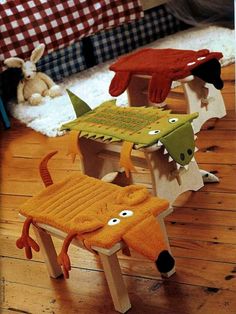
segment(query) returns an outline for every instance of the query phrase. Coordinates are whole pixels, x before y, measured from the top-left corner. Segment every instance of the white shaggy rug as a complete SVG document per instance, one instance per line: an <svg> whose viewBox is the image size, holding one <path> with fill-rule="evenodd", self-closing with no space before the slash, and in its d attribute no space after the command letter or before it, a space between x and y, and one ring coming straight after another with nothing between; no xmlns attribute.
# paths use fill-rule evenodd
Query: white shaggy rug
<svg viewBox="0 0 236 314"><path fill-rule="evenodd" d="M92 108L96 107L105 100L112 99L108 91L110 83L114 73L108 69L110 64L114 62L113 60L97 66L90 69L71 76L65 80L61 86L63 90L63 95L54 99L45 98L43 104L36 106L31 106L27 104L21 104L11 103L9 109L12 115L19 120L24 123L29 127L50 137L63 135L63 132L59 131L60 125L76 117L65 90L67 88L76 94L86 102ZM222 67L234 62L235 50L235 31L220 27L212 26L203 28L196 28L180 32L156 41L144 47L188 49L197 50L206 48L212 51L221 51L224 56L221 61ZM117 98L117 104L127 104L127 99L126 92Z"/></svg>

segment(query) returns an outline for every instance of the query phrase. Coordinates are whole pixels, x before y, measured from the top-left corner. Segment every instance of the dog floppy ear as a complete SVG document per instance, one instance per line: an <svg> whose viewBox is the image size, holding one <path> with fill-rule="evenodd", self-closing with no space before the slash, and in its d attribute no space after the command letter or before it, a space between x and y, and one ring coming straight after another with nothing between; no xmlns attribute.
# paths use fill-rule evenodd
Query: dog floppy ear
<svg viewBox="0 0 236 314"><path fill-rule="evenodd" d="M146 188L142 186L136 185L132 185L125 187L118 193L117 198L116 200L117 204L122 204L126 205L133 206L137 205L145 201L149 196L149 194Z"/></svg>
<svg viewBox="0 0 236 314"><path fill-rule="evenodd" d="M16 57L9 57L11 58L7 58L4 62L4 64L10 68L21 68L24 63L24 60L20 58Z"/></svg>
<svg viewBox="0 0 236 314"><path fill-rule="evenodd" d="M37 63L42 56L44 52L45 48L45 44L41 44L33 50L31 54L30 61L34 63Z"/></svg>
<svg viewBox="0 0 236 314"><path fill-rule="evenodd" d="M90 214L80 214L74 219L70 228L77 232L78 236L85 233L94 231L103 227L107 224L107 222L113 214L114 210L114 204L109 206L105 203L102 203L99 208L95 208L88 213Z"/></svg>
<svg viewBox="0 0 236 314"><path fill-rule="evenodd" d="M80 215L80 216L74 219L72 228L76 231L78 235L94 231L104 226L104 223L97 217L96 216Z"/></svg>

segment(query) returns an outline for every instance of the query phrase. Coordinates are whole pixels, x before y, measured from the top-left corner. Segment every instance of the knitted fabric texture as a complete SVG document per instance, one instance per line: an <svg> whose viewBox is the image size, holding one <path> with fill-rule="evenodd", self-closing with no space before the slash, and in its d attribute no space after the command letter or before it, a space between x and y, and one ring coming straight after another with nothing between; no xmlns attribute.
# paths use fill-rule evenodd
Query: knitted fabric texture
<svg viewBox="0 0 236 314"><path fill-rule="evenodd" d="M155 217L169 207L168 201L156 197L152 197L144 187L131 185L127 187L120 187L110 183L106 183L94 178L81 174L71 176L61 182L50 185L46 189L23 204L20 210L21 214L27 217L23 230L21 238L17 240L17 245L20 249L24 247L29 250L30 246L38 251L37 245L29 236L29 227L30 223L43 223L49 225L69 234L64 243L62 251L59 257L64 268L67 278L69 268L67 252L69 244L74 237L80 239L89 250L93 246L105 248L111 248L113 245L122 240L130 247L152 260L155 261L161 252L167 250L167 246L160 226ZM31 252L28 254L26 249L27 258L32 258ZM66 263L62 260L66 256Z"/></svg>
<svg viewBox="0 0 236 314"><path fill-rule="evenodd" d="M186 77L193 74L208 82L213 84L216 88L221 89L223 86L220 76L220 65L218 60L224 56L219 52L209 52L209 50L205 49L197 51L173 49L142 49L132 54L122 57L116 62L110 66L110 70L114 71L115 75L111 82L109 91L112 96L117 96L124 92L128 86L131 78L133 74L142 75L147 75L151 76L151 79L148 92L150 101L154 103L160 103L164 101L170 90L172 81L185 78Z"/></svg>
<svg viewBox="0 0 236 314"><path fill-rule="evenodd" d="M168 208L168 202L156 197L152 197L144 187L138 186L121 187L108 183L80 174L76 174L60 182L49 186L39 194L33 197L21 206L20 213L25 216L29 217L33 217L35 221L47 224L59 229L67 233L72 232L76 232L80 238L85 239L88 244L109 248L122 239L123 233L128 231L133 223L134 225L151 215L157 215L164 210ZM114 217L122 219L123 217L118 214L124 210L130 210L134 211L134 215L121 223L113 226L107 225L107 222ZM104 227L96 233L86 234L88 232L94 231L102 227Z"/></svg>
<svg viewBox="0 0 236 314"><path fill-rule="evenodd" d="M104 140L115 141L128 141L139 145L139 147L145 146L149 146L155 143L163 137L187 122L192 122L193 119L197 118L198 114L197 113L191 114L171 114L169 110L164 110L153 107L119 107L115 105L115 100L105 102L93 110L70 122L62 125L61 130L76 130L81 132L80 136L89 137L100 138ZM169 119L178 118L175 122L170 122ZM158 127L159 132L155 131Z"/></svg>
<svg viewBox="0 0 236 314"><path fill-rule="evenodd" d="M107 101L95 109L88 112L76 119L63 125L61 129L63 130L78 131L78 137L83 137L102 140L107 142L124 141L124 146L128 148L122 151L121 162L121 166L130 170L134 170L130 158L130 153L134 144L139 148L156 144L160 141L160 145L163 143L172 159L182 166L187 165L191 160L193 156L195 147L193 131L191 125L192 120L198 117L198 113L188 114L171 114L169 110L163 110L152 107L119 107L115 105L115 101ZM76 144L70 146L70 152L73 153L73 149L78 145L75 133L71 135ZM186 155L184 159L179 157L182 154ZM187 151L192 153L186 154Z"/></svg>

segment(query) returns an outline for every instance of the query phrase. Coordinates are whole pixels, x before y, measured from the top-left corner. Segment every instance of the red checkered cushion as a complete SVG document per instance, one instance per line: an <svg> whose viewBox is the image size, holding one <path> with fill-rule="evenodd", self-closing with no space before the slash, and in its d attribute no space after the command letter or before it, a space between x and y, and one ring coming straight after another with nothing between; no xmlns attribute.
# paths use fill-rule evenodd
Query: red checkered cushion
<svg viewBox="0 0 236 314"><path fill-rule="evenodd" d="M83 0L68 0L64 1L58 0L0 0L0 40L1 44L0 55L0 71L2 70L3 64L3 60L12 56L18 56L22 58L28 57L33 49L40 43L45 43L47 48L48 53L71 44L75 41L104 29L113 27L126 22L139 18L143 16L142 8L138 0L105 0L101 1L93 0L89 1Z"/></svg>

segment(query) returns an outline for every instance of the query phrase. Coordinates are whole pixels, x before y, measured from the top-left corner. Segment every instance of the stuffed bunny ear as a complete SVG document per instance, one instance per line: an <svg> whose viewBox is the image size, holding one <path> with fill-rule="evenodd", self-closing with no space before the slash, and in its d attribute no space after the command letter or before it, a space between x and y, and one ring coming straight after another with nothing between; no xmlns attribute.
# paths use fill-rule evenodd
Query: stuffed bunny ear
<svg viewBox="0 0 236 314"><path fill-rule="evenodd" d="M21 68L24 63L24 60L20 58L16 57L9 57L11 58L6 58L8 59L4 60L4 64L10 68Z"/></svg>
<svg viewBox="0 0 236 314"><path fill-rule="evenodd" d="M45 48L45 44L41 44L33 50L31 54L30 61L34 63L37 63L42 56L44 52Z"/></svg>

